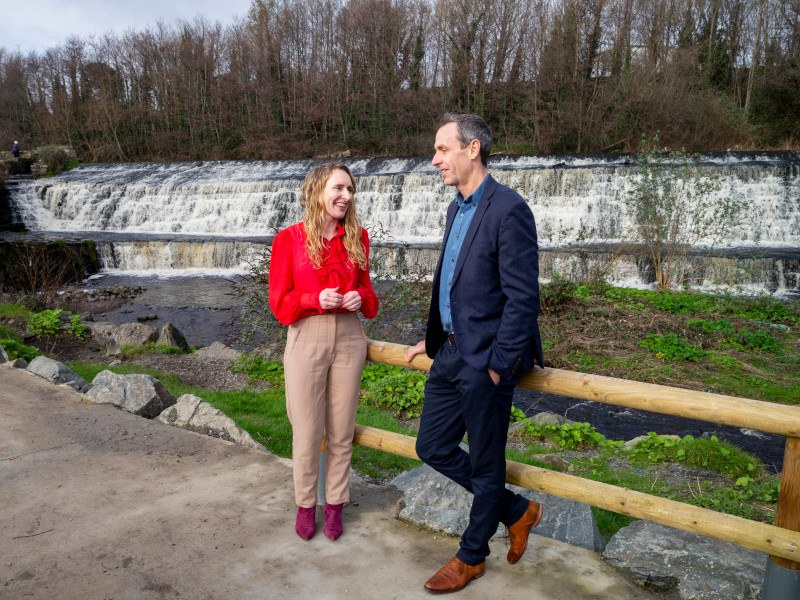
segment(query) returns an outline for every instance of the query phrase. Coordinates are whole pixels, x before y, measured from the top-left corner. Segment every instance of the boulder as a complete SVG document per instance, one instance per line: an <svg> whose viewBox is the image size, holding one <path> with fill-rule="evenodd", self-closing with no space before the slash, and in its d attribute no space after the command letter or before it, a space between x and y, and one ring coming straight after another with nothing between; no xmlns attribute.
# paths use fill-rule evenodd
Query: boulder
<svg viewBox="0 0 800 600"><path fill-rule="evenodd" d="M174 405L167 408L155 419L163 423L184 428L207 435L252 448L264 450L263 446L259 444L245 431L223 413L198 397L191 394L182 394Z"/></svg>
<svg viewBox="0 0 800 600"><path fill-rule="evenodd" d="M26 369L28 365L27 361L23 358L20 357L9 361L9 362L5 363L6 365L11 367L16 368Z"/></svg>
<svg viewBox="0 0 800 600"><path fill-rule="evenodd" d="M233 362L239 358L240 353L234 349L219 342L213 342L211 345L198 349L195 355L199 358L204 359L221 360L231 362Z"/></svg>
<svg viewBox="0 0 800 600"><path fill-rule="evenodd" d="M1 343L0 345L0 363L4 363L9 361L9 357Z"/></svg>
<svg viewBox="0 0 800 600"><path fill-rule="evenodd" d="M94 340L106 345L111 338L117 326L109 322L104 322L84 321L84 326L91 335Z"/></svg>
<svg viewBox="0 0 800 600"><path fill-rule="evenodd" d="M645 521L637 521L615 533L602 555L605 560L628 576L641 587L665 592L670 591L679 598L687 600L754 600L760 597L761 586L764 578L767 558L765 554L729 543L670 528Z"/></svg>
<svg viewBox="0 0 800 600"><path fill-rule="evenodd" d="M538 425L551 425L560 426L566 424L574 424L575 422L555 413L547 412L541 412L531 416L531 423Z"/></svg>
<svg viewBox="0 0 800 600"><path fill-rule="evenodd" d="M184 352L189 352L189 346L183 334L175 327L171 323L167 322L162 326L156 343L160 345L172 346L179 348Z"/></svg>
<svg viewBox="0 0 800 600"><path fill-rule="evenodd" d="M59 362L44 356L36 356L26 368L26 370L39 376L55 384L66 384L73 389L80 392L85 392L90 388L90 384L65 365Z"/></svg>
<svg viewBox="0 0 800 600"><path fill-rule="evenodd" d="M106 370L101 372L94 378L92 388L85 394L93 404L112 404L128 412L148 418L155 418L168 407L175 404L175 398L166 389L160 381L148 375L141 374L121 375Z"/></svg>
<svg viewBox="0 0 800 600"><path fill-rule="evenodd" d="M457 484L427 466L423 466L398 476L390 482L404 493L405 506L400 513L400 518L409 522L460 537L468 523L473 496ZM604 541L595 523L590 506L510 485L509 488L529 499L539 502L544 506L542 520L532 533L562 541L594 551L603 551ZM506 536L505 527L501 524L494 538Z"/></svg>
<svg viewBox="0 0 800 600"><path fill-rule="evenodd" d="M127 345L139 346L151 342L155 342L158 337L158 332L153 328L147 325L140 323L127 323L119 326L114 329L106 345L107 355L115 355L120 354L123 347Z"/></svg>

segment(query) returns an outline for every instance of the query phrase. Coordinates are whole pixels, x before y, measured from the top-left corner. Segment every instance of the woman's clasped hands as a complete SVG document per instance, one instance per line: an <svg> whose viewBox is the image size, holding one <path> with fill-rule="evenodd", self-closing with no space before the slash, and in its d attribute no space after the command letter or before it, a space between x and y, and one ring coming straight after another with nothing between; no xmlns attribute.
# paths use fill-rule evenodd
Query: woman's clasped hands
<svg viewBox="0 0 800 600"><path fill-rule="evenodd" d="M338 292L338 287L333 288L325 288L320 292L319 297L320 307L324 310L340 308L353 312L361 308L362 301L360 293L354 290L347 292L343 295Z"/></svg>

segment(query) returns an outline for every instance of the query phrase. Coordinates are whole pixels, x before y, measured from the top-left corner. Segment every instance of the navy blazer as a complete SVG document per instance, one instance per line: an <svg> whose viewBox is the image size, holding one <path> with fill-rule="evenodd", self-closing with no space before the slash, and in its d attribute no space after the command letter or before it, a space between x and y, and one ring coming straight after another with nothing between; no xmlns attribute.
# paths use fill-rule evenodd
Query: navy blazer
<svg viewBox="0 0 800 600"><path fill-rule="evenodd" d="M450 295L450 301L457 346L464 360L477 370L494 369L504 380L531 369L536 361L543 367L541 339L537 320L540 308L538 277L538 246L534 217L526 202L516 191L498 183L490 175L466 235L456 263ZM426 334L426 354L433 359L446 340L439 312L439 292L443 252L441 252L434 276L431 302ZM458 207L454 200L448 208L443 244L447 241Z"/></svg>

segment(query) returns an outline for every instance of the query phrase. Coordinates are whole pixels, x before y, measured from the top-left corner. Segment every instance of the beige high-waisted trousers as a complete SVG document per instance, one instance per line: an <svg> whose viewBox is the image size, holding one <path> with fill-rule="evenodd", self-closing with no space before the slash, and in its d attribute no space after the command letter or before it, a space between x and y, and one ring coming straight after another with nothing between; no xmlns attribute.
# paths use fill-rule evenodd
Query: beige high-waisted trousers
<svg viewBox="0 0 800 600"><path fill-rule="evenodd" d="M323 434L327 434L327 468L325 486L326 501L331 504L339 504L349 501L349 482L356 409L363 366L366 358L366 340L357 313L316 315L302 319L289 326L284 361L287 413L293 429L293 448L292 457L296 504L306 508L316 506L320 451Z"/></svg>

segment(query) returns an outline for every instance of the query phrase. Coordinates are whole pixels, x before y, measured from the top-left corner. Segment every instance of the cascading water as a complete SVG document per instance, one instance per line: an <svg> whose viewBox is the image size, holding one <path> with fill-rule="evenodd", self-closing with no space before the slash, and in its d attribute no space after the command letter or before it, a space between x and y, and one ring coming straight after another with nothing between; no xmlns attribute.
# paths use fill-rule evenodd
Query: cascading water
<svg viewBox="0 0 800 600"><path fill-rule="evenodd" d="M11 213L31 231L68 233L96 239L105 269L233 268L256 256L277 230L302 217L297 195L301 179L317 161L245 161L84 165L57 177L22 182L10 192ZM636 171L628 156L535 157L494 157L489 169L497 179L522 193L536 216L540 245L551 257L543 261L543 276L550 268L576 275L620 240L631 228L624 201L626 183ZM798 289L798 249L800 245L800 155L787 153L729 153L702 156L702 164L719 179L721 196L732 197L744 205L742 222L717 243L731 260L767 261L762 266L750 264L750 270L765 271L750 278L769 291ZM375 245L394 243L414 246L436 244L441 240L446 207L455 192L445 187L427 158L345 160L358 179L357 200L362 221L371 231ZM642 269L632 257L611 279L642 284ZM731 267L705 261L698 284L713 284L718 273ZM386 250L387 260L397 260L397 248Z"/></svg>

